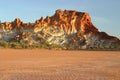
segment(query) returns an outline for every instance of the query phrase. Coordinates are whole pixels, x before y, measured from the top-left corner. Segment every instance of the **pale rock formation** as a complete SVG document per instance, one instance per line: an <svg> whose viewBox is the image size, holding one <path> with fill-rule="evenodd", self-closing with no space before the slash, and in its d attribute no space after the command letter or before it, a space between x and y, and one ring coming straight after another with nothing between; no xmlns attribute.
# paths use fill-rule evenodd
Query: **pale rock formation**
<svg viewBox="0 0 120 80"><path fill-rule="evenodd" d="M75 49L83 49L93 47L107 47L114 46L114 47L120 44L120 40L116 37L110 36L104 32L99 32L99 31L92 23L92 21L89 14L85 12L80 12L73 10L63 10L59 9L57 10L56 10L54 15L52 16L48 16L45 18L41 17L40 19L35 21L35 23L24 23L18 18L17 18L12 22L10 22L0 23L0 41L8 41L12 42L13 41L17 41L22 43L26 42L31 44L35 42L35 43L39 42L43 43L45 42L49 42L49 44L55 44L63 46L67 46L71 47Z"/></svg>

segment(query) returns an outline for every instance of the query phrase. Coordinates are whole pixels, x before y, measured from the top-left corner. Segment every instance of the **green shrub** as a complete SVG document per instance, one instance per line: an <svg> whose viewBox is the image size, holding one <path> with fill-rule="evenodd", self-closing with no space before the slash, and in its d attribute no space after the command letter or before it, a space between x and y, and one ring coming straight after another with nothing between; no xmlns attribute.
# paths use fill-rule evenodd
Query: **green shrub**
<svg viewBox="0 0 120 80"><path fill-rule="evenodd" d="M8 48L9 46L8 42L0 42L0 46L5 47L3 48Z"/></svg>

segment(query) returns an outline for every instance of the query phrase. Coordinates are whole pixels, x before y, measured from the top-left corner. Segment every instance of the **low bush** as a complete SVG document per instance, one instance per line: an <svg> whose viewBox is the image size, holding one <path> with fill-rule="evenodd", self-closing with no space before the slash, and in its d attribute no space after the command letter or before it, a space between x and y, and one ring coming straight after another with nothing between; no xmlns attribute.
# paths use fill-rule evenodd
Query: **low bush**
<svg viewBox="0 0 120 80"><path fill-rule="evenodd" d="M5 47L3 48L8 48L9 46L8 42L0 42L0 46Z"/></svg>

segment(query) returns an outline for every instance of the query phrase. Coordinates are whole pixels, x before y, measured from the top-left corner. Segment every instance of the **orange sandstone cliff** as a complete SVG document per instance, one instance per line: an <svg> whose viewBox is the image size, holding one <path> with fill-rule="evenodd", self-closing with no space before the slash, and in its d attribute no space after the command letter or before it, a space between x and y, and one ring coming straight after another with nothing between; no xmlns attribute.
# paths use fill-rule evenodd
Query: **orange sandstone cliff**
<svg viewBox="0 0 120 80"><path fill-rule="evenodd" d="M55 14L52 16L48 16L45 18L41 17L40 19L35 21L35 23L26 23L22 22L19 18L17 18L12 22L8 22L0 23L0 41L2 42L6 41L11 42L15 42L26 43L26 42L30 44L35 43L47 42L50 44L55 44L63 46L70 46L76 49L77 47L77 49L86 48L84 49L91 47L109 47L114 46L114 47L120 44L120 40L116 37L110 36L106 33L104 32L99 32L99 30L93 25L89 14L85 12L80 12L72 10L63 10L65 11L58 9L60 10L56 10Z"/></svg>

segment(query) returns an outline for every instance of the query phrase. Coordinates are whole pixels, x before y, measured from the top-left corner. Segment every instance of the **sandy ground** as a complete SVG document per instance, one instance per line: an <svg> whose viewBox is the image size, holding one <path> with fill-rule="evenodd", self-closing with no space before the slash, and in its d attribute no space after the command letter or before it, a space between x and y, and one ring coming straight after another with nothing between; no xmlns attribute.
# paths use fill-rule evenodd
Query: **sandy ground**
<svg viewBox="0 0 120 80"><path fill-rule="evenodd" d="M0 49L0 80L120 80L120 51L79 51L69 51L45 50L41 49L25 50L16 49L18 50L12 49Z"/></svg>

